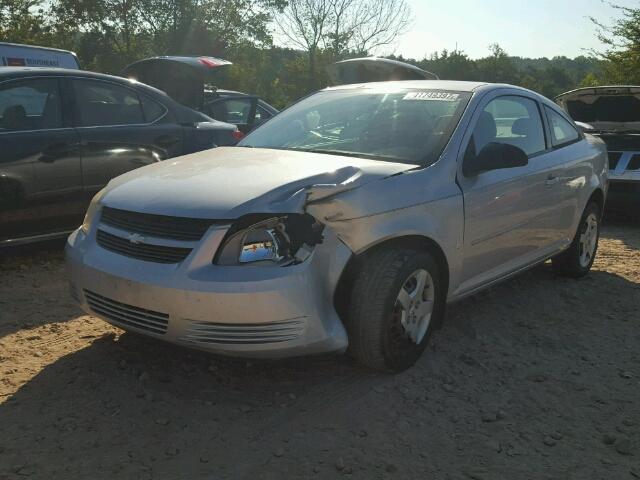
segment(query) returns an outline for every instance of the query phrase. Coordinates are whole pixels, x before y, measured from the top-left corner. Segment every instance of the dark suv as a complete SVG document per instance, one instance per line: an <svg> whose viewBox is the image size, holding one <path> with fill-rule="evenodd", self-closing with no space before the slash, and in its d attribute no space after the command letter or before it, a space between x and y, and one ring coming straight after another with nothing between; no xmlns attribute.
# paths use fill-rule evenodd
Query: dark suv
<svg viewBox="0 0 640 480"><path fill-rule="evenodd" d="M214 120L199 112L179 104L157 89L118 77L67 69L2 67L0 71L0 246L63 236L80 224L90 198L112 178L130 170L166 159L222 145L234 145L241 134L235 126Z"/></svg>

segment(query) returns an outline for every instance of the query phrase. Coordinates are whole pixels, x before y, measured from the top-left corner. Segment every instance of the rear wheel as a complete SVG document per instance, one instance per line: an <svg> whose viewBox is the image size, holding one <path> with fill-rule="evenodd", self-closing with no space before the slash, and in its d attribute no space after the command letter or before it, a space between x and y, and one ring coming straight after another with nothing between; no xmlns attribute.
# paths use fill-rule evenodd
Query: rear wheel
<svg viewBox="0 0 640 480"><path fill-rule="evenodd" d="M601 215L600 207L594 202L590 202L587 206L582 217L575 237L569 249L553 259L552 262L554 268L559 274L575 278L579 278L585 276L590 270L594 262L598 246L600 229Z"/></svg>
<svg viewBox="0 0 640 480"><path fill-rule="evenodd" d="M438 264L429 253L406 249L390 249L378 252L367 259L356 279L352 292L348 324L351 354L361 363L374 369L397 372L402 371L412 366L424 351L433 329L441 324L445 308L445 298Z"/></svg>

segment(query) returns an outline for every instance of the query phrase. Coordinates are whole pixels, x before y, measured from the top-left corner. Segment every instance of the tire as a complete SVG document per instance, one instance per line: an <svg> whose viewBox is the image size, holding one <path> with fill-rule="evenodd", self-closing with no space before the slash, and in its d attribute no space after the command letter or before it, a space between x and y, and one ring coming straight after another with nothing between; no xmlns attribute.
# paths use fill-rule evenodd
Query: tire
<svg viewBox="0 0 640 480"><path fill-rule="evenodd" d="M414 365L426 347L433 330L440 327L444 318L446 293L443 287L439 265L430 253L409 249L394 248L379 251L366 259L355 280L352 291L347 324L351 355L360 363L373 369L390 372L401 372ZM425 287L421 290L422 296L418 291L423 279ZM431 316L426 317L431 303ZM402 305L414 305L407 309Z"/></svg>
<svg viewBox="0 0 640 480"><path fill-rule="evenodd" d="M570 247L564 252L552 259L552 264L555 271L560 275L575 278L580 278L585 276L590 271L596 256L598 245L602 215L601 210L597 203L592 201L588 204L583 213L574 239Z"/></svg>

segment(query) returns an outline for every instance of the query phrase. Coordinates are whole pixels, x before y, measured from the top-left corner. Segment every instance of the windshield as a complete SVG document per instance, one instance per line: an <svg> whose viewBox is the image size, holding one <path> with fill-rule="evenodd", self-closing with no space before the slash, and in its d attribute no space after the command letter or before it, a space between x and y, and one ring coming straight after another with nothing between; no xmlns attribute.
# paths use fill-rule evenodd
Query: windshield
<svg viewBox="0 0 640 480"><path fill-rule="evenodd" d="M467 92L420 89L397 89L387 91L359 88L322 91L304 99L276 116L242 140L238 146L295 150L354 156L404 163L424 165L432 163L437 160L458 123L471 95Z"/></svg>

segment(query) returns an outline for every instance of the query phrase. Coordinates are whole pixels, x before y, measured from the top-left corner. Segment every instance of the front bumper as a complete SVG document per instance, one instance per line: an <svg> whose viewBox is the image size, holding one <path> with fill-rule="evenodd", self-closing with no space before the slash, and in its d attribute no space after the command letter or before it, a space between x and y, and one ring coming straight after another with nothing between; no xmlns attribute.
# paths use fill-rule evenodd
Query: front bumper
<svg viewBox="0 0 640 480"><path fill-rule="evenodd" d="M212 227L199 244L185 260L177 264L161 264L129 258L102 248L95 241L95 228L87 236L79 229L69 237L66 248L67 265L69 270L71 293L85 311L119 327L185 346L233 356L274 358L345 351L348 343L346 331L334 308L333 294L340 275L351 255L351 251L330 232L326 231L324 243L317 246L311 257L301 264L289 267L223 266L212 265L211 260L226 231L225 227Z"/></svg>

